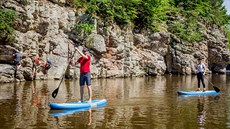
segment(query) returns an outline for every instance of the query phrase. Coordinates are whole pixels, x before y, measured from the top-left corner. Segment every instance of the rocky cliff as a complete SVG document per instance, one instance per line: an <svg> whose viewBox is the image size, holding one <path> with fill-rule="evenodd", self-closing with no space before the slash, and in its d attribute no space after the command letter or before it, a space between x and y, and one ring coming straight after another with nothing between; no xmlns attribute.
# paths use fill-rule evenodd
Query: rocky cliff
<svg viewBox="0 0 230 129"><path fill-rule="evenodd" d="M23 52L22 64L17 73L16 81L32 80L32 61L33 57L43 53L43 61L47 56L53 62L48 77L51 79L59 79L67 68L68 63L67 58L71 56L74 50L74 44L79 46L80 50L84 47L89 48L92 56L91 70L93 78L110 77L126 77L135 76L158 75L162 75L167 73L184 74L193 74L195 71L194 66L198 58L203 57L206 65L209 68L210 72L225 73L226 64L230 61L230 54L227 45L228 42L226 36L221 29L215 26L206 29L202 32L206 39L199 42L184 42L174 35L168 32L167 29L154 33L147 31L138 32L133 30L133 25L131 24L121 27L115 24L105 26L98 21L94 19L94 30L91 34L86 36L84 42L79 42L82 36L77 33L73 26L77 23L84 19L85 15L78 10L65 6L65 0L22 0L7 0L1 5L5 8L12 8L16 10L18 17L15 23L16 36L14 41L6 45L1 45L0 50L0 82L11 82L15 81L14 74L14 66L12 63L13 58L12 55L20 48ZM77 77L79 73L79 67L72 67L66 75L69 78ZM80 56L76 54L74 58L76 60ZM42 75L41 71L38 75Z"/></svg>

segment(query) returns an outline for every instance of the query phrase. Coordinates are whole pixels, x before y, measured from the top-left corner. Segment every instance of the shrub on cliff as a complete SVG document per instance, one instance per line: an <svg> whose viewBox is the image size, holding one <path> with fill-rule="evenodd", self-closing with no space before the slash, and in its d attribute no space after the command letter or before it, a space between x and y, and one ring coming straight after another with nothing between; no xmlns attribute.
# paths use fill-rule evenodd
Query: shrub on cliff
<svg viewBox="0 0 230 129"><path fill-rule="evenodd" d="M161 25L163 21L166 21L167 17L166 12L167 14L168 9L170 6L169 1L171 0L86 0L75 0L74 2L76 8L80 8L87 13L88 13L95 17L95 18L99 18L103 20L105 25L107 25L114 22L112 21L114 21L120 25L123 25L130 22L134 22L136 28L149 28L152 30L159 30L159 25Z"/></svg>
<svg viewBox="0 0 230 129"><path fill-rule="evenodd" d="M183 40L188 41L197 41L202 40L203 36L201 32L204 27L202 29L201 24L207 27L212 27L213 23L214 24L220 27L226 25L230 19L230 17L226 13L225 9L222 5L224 0L74 0L75 7L80 8L87 13L92 15L93 17L101 19L104 23L105 26L114 22L114 21L120 25L127 24L125 23L133 22L137 30L144 29L149 29L153 31L158 31L163 29L167 29L168 25L168 31L175 34Z"/></svg>
<svg viewBox="0 0 230 129"><path fill-rule="evenodd" d="M4 42L11 41L14 37L14 31L15 31L13 27L13 24L16 18L16 12L14 10L8 9L0 9L0 42Z"/></svg>
<svg viewBox="0 0 230 129"><path fill-rule="evenodd" d="M228 47L230 50L230 30L228 33Z"/></svg>
<svg viewBox="0 0 230 129"><path fill-rule="evenodd" d="M143 28L141 29L146 29L148 28L153 31L157 31L162 30L162 28L166 22L168 18L167 12L168 14L171 10L170 0L142 0L139 5L136 6L137 10L137 16L134 20L137 30L138 29Z"/></svg>
<svg viewBox="0 0 230 129"><path fill-rule="evenodd" d="M230 21L229 24L227 25L227 29L226 32L227 30L228 43L228 47L230 50Z"/></svg>
<svg viewBox="0 0 230 129"><path fill-rule="evenodd" d="M90 0L89 4L88 2L86 12L98 17L102 18L103 20L107 22L114 21L118 23L119 24L125 24L132 21L133 20L137 17L137 11L136 6L139 5L140 1L141 0L115 0L117 1L109 0Z"/></svg>
<svg viewBox="0 0 230 129"><path fill-rule="evenodd" d="M178 17L169 22L168 23L169 28L168 30L173 33L175 34L183 40L192 42L201 40L203 38L202 31L203 30L207 27L211 27L215 24L219 27L225 26L228 22L230 19L226 12L226 9L222 7L223 1L221 0L211 0L213 1L207 0L199 0L195 1L187 0L174 0L173 4L176 9L176 12L172 11L168 14L175 17Z"/></svg>

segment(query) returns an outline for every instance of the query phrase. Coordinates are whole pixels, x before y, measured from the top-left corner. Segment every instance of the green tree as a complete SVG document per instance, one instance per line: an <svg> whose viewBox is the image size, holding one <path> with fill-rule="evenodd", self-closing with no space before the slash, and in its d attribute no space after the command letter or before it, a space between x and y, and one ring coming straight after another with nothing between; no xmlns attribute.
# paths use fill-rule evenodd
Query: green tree
<svg viewBox="0 0 230 129"><path fill-rule="evenodd" d="M220 27L225 26L228 22L230 20L228 15L226 13L226 9L222 7L223 1L221 0L173 0L171 4L173 4L176 9L179 13L178 17L182 18L182 20L178 19L178 18L173 20L171 23L170 21L168 25L169 27L169 31L176 34L178 36L184 40L191 41L198 41L202 39L202 32L201 34L202 29L206 29L201 26L200 27L200 23L204 24L206 27L211 26L211 28L214 24ZM175 14L172 9L171 14ZM182 25L177 25L180 24Z"/></svg>
<svg viewBox="0 0 230 129"><path fill-rule="evenodd" d="M137 6L137 10L138 12L137 17L134 22L135 22L135 25L139 28L150 28L151 30L155 30L155 31L159 30L159 26L164 23L167 19L167 14L169 10L170 6L169 2L171 1L167 0L142 0L140 4Z"/></svg>
<svg viewBox="0 0 230 129"><path fill-rule="evenodd" d="M184 12L185 11L189 11L196 15L193 16L204 22L208 22L209 26L211 24L215 24L219 26L223 26L227 24L230 19L230 17L227 15L226 10L223 6L223 0L174 0L173 2L174 6L178 8L182 8Z"/></svg>
<svg viewBox="0 0 230 129"><path fill-rule="evenodd" d="M14 31L15 31L13 27L13 24L16 18L16 12L14 10L8 9L0 9L0 41L3 42L11 41L14 37Z"/></svg>
<svg viewBox="0 0 230 129"><path fill-rule="evenodd" d="M226 27L227 36L228 40L228 47L230 50L230 21L229 23Z"/></svg>
<svg viewBox="0 0 230 129"><path fill-rule="evenodd" d="M87 7L86 12L91 14L94 16L100 17L101 18L107 22L115 21L116 22L119 24L125 24L130 22L136 18L137 18L137 12L136 7L139 5L140 1L141 0L92 0L88 3Z"/></svg>
<svg viewBox="0 0 230 129"><path fill-rule="evenodd" d="M81 8L85 13L89 14L93 17L98 19L98 23L102 23L106 26L115 22L120 25L122 25L133 22L136 30L147 29L154 31L158 31L164 29L169 31L175 34L183 40L188 41L200 41L203 37L201 31L206 28L202 28L201 24L205 25L206 27L216 25L219 27L226 26L226 25L230 19L222 5L224 0L74 0L75 6L77 8ZM86 29L91 27L90 26L78 26Z"/></svg>

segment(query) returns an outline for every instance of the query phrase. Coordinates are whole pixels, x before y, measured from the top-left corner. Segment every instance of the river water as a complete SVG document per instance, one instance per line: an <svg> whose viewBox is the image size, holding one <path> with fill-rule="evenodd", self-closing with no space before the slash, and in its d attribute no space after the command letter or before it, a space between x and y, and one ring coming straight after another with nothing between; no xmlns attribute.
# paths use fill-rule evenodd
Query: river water
<svg viewBox="0 0 230 129"><path fill-rule="evenodd" d="M6 84L1 84L0 89L0 128L5 129L57 129L61 128L66 129L86 129L91 128L102 129L106 128L133 129L203 129L223 129L230 128L230 75L206 75L207 78L216 86L221 89L221 94L217 96L178 96L176 92L178 90L196 90L197 84L196 76L165 75L167 76L136 78L98 79L92 81L93 99L107 99L108 103L105 107L91 109L83 111L77 111L70 114L64 114L61 116L52 116L56 113L60 113L49 109L49 103L54 102L62 103L67 102L79 101L79 89L78 80L72 81L64 81L61 86L58 94L55 99L51 97L52 91L56 89L60 81L48 80L50 81L36 81ZM208 81L204 80L209 90L213 89L211 84L208 85ZM84 98L88 100L87 89L85 89Z"/></svg>

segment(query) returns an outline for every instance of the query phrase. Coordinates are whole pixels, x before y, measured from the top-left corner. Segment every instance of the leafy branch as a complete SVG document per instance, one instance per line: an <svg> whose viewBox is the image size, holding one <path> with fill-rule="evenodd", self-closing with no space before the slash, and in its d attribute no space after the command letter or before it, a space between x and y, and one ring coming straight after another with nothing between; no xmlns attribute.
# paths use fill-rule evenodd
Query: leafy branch
<svg viewBox="0 0 230 129"><path fill-rule="evenodd" d="M4 41L2 42L7 41L5 42L13 40L14 36L14 33L15 31L13 27L13 24L16 18L16 12L14 10L8 9L0 9L0 41Z"/></svg>

